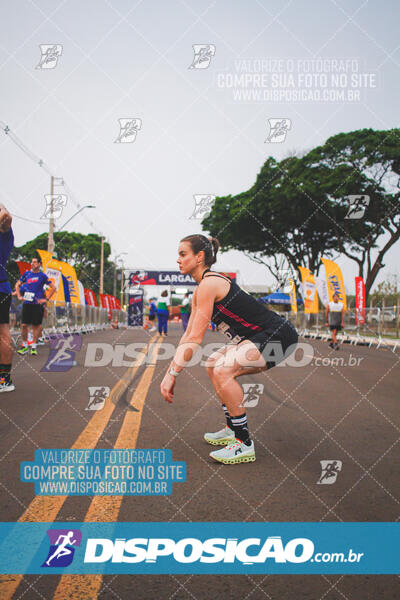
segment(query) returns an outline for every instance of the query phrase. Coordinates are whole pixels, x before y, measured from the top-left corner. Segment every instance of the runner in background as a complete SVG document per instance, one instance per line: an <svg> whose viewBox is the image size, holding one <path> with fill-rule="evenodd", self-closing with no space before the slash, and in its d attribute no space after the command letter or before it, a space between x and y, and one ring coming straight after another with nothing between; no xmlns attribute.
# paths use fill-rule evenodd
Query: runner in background
<svg viewBox="0 0 400 600"><path fill-rule="evenodd" d="M6 392L13 391L15 387L11 379L11 370L13 350L9 322L9 316L12 296L11 295L11 287L8 281L6 266L9 256L14 244L14 238L11 226L12 222L12 217L3 204L0 204L0 392Z"/></svg>
<svg viewBox="0 0 400 600"><path fill-rule="evenodd" d="M190 308L189 293L186 293L182 302L180 309L181 318L182 322L183 330L186 331L189 319L190 313Z"/></svg>
<svg viewBox="0 0 400 600"><path fill-rule="evenodd" d="M41 271L41 259L34 257L31 262L31 270L25 272L17 282L16 287L17 297L24 302L22 310L22 323L21 327L22 341L21 347L16 351L20 354L24 354L28 353L28 344L27 339L29 326L32 326L33 334L33 340L30 351L31 355L37 355L37 343L41 330L41 326L46 302L56 293L56 288L46 274ZM45 296L44 288L47 283L50 289L48 297Z"/></svg>
<svg viewBox="0 0 400 600"><path fill-rule="evenodd" d="M332 341L328 344L332 349L339 350L339 345L337 341L337 332L343 328L344 324L344 307L343 302L340 302L339 296L335 293L333 296L333 301L329 302L326 308L326 324L330 329L332 333Z"/></svg>
<svg viewBox="0 0 400 600"><path fill-rule="evenodd" d="M148 331L152 332L156 330L155 324L155 320L157 311L157 307L155 302L156 298L150 298L149 309L149 314L148 318L151 325L151 327Z"/></svg>
<svg viewBox="0 0 400 600"><path fill-rule="evenodd" d="M157 306L158 330L160 334L167 335L168 328L168 324L169 312L167 302L168 290L164 290L161 294L161 299L158 301Z"/></svg>

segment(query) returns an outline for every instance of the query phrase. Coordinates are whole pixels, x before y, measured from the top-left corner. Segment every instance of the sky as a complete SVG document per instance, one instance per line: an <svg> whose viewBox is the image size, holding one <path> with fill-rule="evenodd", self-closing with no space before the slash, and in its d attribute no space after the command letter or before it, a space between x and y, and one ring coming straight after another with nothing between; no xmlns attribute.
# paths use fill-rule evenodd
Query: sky
<svg viewBox="0 0 400 600"><path fill-rule="evenodd" d="M77 205L96 205L75 216L66 228L73 231L102 233L110 243L114 257L122 253L125 268L175 270L178 241L186 235L201 231L200 218L195 219L195 196L236 194L251 188L268 155L280 160L293 151L303 152L323 143L332 135L362 128L387 129L398 126L400 47L398 39L398 3L360 0L259 0L173 1L132 0L42 1L22 0L2 5L0 56L0 118L25 146L24 150L0 130L0 199L14 215L15 245L20 245L47 230L45 195L50 193L50 176L25 152L28 148L68 184L67 191L57 186L57 192L66 194L66 204L55 224L59 227L77 212ZM274 282L265 267L255 264L236 250L221 254L215 268L239 272L241 283L270 285ZM399 243L386 255L385 266L377 281L400 274ZM354 293L355 263L338 255L348 293ZM268 141L275 120L285 119L286 131L282 140ZM120 120L136 120L137 132L121 139ZM41 64L42 45L56 46L56 60Z"/></svg>

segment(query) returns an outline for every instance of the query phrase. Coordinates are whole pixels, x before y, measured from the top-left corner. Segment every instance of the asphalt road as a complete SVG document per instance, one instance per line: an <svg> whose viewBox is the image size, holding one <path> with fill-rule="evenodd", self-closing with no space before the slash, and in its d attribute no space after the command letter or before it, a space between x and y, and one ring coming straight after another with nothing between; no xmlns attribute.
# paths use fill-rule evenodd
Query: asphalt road
<svg viewBox="0 0 400 600"><path fill-rule="evenodd" d="M400 412L398 407L400 384L400 356L388 350L344 345L339 352L332 351L324 342L303 340L305 359L295 367L277 367L269 372L240 378L241 382L264 385L263 393L253 399L247 409L249 425L256 448L257 462L231 466L216 464L208 455L213 448L202 439L205 431L215 431L224 425L224 418L203 365L196 364L178 378L173 405L168 405L160 396L159 385L169 361L160 348L158 360L145 360L138 368L122 364L124 346L133 342L152 343L152 352L160 337L142 330L109 330L82 337L82 349L75 354L77 365L64 372L41 371L47 360L49 347L39 347L39 357L15 356L13 374L17 391L0 396L0 508L2 521L202 521L396 521L399 517L400 482L398 477ZM393 600L400 597L400 578L392 576L179 575L101 576L9 576L0 576L0 599L91 599L109 600L238 598L284 600ZM20 462L33 459L36 448L123 448L170 448L175 460L187 461L187 482L174 484L173 495L114 498L68 497L35 497L32 484L19 481ZM319 485L322 460L341 461L342 466L333 485ZM113 347L114 365L86 366L93 344L103 344L104 357ZM90 387L110 387L110 394L101 410L88 410ZM181 325L172 324L165 342L174 346L181 335ZM203 345L224 342L221 335L208 331Z"/></svg>

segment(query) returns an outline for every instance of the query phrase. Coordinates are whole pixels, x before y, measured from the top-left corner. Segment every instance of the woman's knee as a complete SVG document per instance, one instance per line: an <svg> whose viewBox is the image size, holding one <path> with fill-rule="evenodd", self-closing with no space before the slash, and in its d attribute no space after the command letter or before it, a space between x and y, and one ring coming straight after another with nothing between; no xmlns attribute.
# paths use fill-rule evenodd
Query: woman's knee
<svg viewBox="0 0 400 600"><path fill-rule="evenodd" d="M219 364L221 365L216 365L213 369L213 376L214 380L218 383L222 383L228 380L229 379L233 379L235 376L235 369L232 367L227 366L223 365Z"/></svg>

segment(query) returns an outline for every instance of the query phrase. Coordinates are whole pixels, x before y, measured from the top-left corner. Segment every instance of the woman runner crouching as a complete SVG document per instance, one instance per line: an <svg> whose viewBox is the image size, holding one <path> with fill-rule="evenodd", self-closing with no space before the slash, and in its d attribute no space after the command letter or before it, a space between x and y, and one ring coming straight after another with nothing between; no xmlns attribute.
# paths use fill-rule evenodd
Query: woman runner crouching
<svg viewBox="0 0 400 600"><path fill-rule="evenodd" d="M243 390L236 377L260 372L271 368L288 356L295 350L299 335L289 321L269 310L227 277L209 269L216 261L216 256L219 246L218 240L200 235L189 235L180 241L178 263L182 274L190 274L198 284L193 296L192 311L186 331L180 341L173 360L161 384L161 393L166 401L172 402L176 378L198 349L211 321L229 338L230 344L211 355L206 364L207 371L224 410L227 426L217 433L206 433L204 437L209 444L227 446L209 454L213 459L226 464L255 461L254 443L251 439L243 406Z"/></svg>

